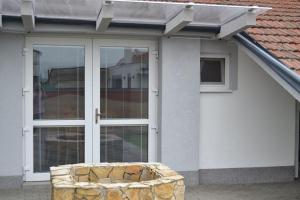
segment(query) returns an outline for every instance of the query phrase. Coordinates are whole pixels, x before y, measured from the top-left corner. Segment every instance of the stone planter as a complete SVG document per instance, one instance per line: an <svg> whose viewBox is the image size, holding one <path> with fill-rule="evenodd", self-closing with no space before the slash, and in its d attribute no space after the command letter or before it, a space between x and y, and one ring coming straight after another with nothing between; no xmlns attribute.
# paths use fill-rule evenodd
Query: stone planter
<svg viewBox="0 0 300 200"><path fill-rule="evenodd" d="M56 167L51 167L50 169L52 188L52 200L126 200L183 200L185 188L183 177L166 166L158 163L103 163L99 164L85 164L63 165Z"/></svg>

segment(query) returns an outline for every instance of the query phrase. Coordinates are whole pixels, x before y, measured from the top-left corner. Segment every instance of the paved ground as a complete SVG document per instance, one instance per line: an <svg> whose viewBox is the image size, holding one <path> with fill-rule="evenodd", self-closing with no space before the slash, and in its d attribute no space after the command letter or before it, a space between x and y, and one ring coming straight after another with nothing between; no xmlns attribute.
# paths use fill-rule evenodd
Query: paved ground
<svg viewBox="0 0 300 200"><path fill-rule="evenodd" d="M300 181L296 182L286 183L264 184L238 185L206 185L191 187L186 188L186 200L300 200ZM0 200L50 200L50 185L37 185L39 186L26 185L23 189L11 190L0 190Z"/></svg>

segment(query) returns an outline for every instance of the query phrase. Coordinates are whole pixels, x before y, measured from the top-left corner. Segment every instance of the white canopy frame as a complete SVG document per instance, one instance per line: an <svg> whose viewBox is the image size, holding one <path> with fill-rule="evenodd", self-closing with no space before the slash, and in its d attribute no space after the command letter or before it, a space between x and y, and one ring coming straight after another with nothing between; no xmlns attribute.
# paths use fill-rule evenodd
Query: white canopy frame
<svg viewBox="0 0 300 200"><path fill-rule="evenodd" d="M40 0L2 0L2 11L0 14L7 16L14 16L21 17L25 32L34 32L37 24L36 19L76 20L89 21L95 22L95 32L99 32L103 33L107 31L112 23L117 24L126 24L163 26L164 28L162 35L174 35L186 28L187 26L192 28L207 27L216 27L220 28L220 33L215 37L220 38L225 38L250 26L255 25L257 15L265 12L270 9L266 7L250 6L240 6L212 4L185 3L179 2L152 1L132 0Z"/></svg>

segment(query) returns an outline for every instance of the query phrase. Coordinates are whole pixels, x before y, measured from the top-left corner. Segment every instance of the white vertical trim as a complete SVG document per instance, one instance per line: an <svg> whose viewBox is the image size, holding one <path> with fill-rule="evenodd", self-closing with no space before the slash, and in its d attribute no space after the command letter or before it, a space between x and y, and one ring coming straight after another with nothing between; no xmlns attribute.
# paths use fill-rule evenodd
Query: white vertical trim
<svg viewBox="0 0 300 200"><path fill-rule="evenodd" d="M26 171L24 175L26 181L28 180L32 180L33 176L33 83L32 79L33 75L33 54L32 41L27 39L26 40L26 48L28 48L28 50L25 55L24 86L24 88L28 88L28 93L27 91L24 95L24 127L27 127L28 129L24 139L26 148L25 155L25 161L24 166L28 167L31 171Z"/></svg>
<svg viewBox="0 0 300 200"><path fill-rule="evenodd" d="M93 147L92 149L93 143L93 137L92 130L93 132L92 125L92 117L91 112L92 114L92 110L93 96L92 98L93 90L93 81L91 77L93 76L93 72L92 41L90 40L85 40L85 162L89 163L93 162Z"/></svg>
<svg viewBox="0 0 300 200"><path fill-rule="evenodd" d="M3 27L2 18L1 9L0 7L0 31Z"/></svg>
<svg viewBox="0 0 300 200"><path fill-rule="evenodd" d="M100 107L100 46L97 40L93 40L93 91L93 105L92 103L93 108L92 112L93 136L93 162L99 163L100 161L100 121L99 119L97 124L96 121L96 110L97 108L99 112L101 112Z"/></svg>

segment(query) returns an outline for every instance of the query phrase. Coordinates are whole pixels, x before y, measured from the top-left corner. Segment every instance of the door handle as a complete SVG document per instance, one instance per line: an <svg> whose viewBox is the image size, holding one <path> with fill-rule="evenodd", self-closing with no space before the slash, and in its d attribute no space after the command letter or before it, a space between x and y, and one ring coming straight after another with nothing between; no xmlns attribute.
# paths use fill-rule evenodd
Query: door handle
<svg viewBox="0 0 300 200"><path fill-rule="evenodd" d="M95 120L96 124L98 124L98 120L100 120L100 118L102 114L103 113L99 112L98 108L96 108L95 113Z"/></svg>

